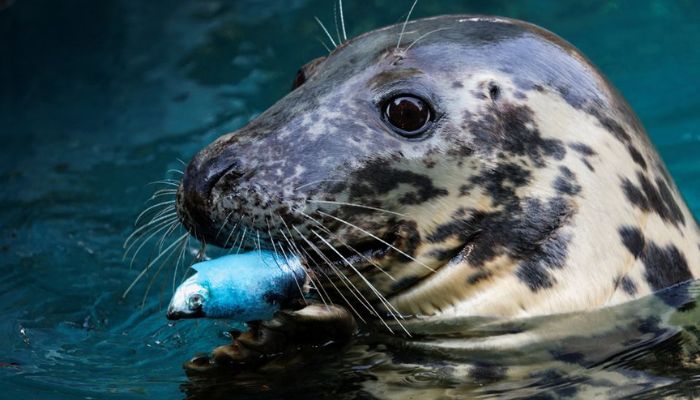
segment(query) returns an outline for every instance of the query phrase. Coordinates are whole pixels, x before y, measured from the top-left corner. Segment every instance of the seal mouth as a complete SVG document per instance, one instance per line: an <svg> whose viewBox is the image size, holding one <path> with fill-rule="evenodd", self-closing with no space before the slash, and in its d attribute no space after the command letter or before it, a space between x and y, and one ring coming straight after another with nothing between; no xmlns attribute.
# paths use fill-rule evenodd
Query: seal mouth
<svg viewBox="0 0 700 400"><path fill-rule="evenodd" d="M315 266L322 267L329 264L334 267L350 264L354 267L363 267L385 257L391 250L391 246L387 245L376 239L372 239L355 244L346 244L330 249L326 246L322 249L317 249L318 251L310 250L306 250L310 262ZM393 240L381 240L390 244ZM307 262L306 267L310 267Z"/></svg>

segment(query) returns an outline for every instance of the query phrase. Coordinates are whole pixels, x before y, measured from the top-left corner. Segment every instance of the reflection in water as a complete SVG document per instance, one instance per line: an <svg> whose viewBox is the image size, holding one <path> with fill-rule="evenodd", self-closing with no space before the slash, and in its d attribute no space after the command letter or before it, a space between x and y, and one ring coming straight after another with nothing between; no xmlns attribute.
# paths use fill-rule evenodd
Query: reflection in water
<svg viewBox="0 0 700 400"><path fill-rule="evenodd" d="M237 398L367 398L389 394L439 395L528 396L537 392L565 395L610 392L610 382L618 382L615 394L645 393L650 399L665 394L697 394L697 317L693 301L649 299L595 313L507 323L496 321L464 321L462 326L429 326L430 331L443 333L405 346L378 335L361 336L346 349L313 349L260 371L207 373L187 378L181 366L190 356L229 341L225 333L233 327L222 321L184 321L170 326L163 315L172 290L171 270L156 279L143 309L140 300L151 275L124 300L121 295L149 257L146 253L131 270L123 259L122 244L153 188L145 185L159 178L222 133L238 128L287 92L300 65L324 53L314 15L332 22L332 7L323 0L261 1L257 0L188 2L175 7L167 1L75 0L69 6L52 0L19 1L0 11L0 210L0 379L5 397L55 399L166 398L231 396ZM529 20L555 31L583 50L615 83L641 117L693 211L700 212L698 104L695 82L700 81L698 2L638 1L633 10L610 0L570 2L453 1L419 2L414 17L460 12L498 14ZM378 0L371 6L359 1L344 1L351 36L401 19L412 1ZM452 332L468 327L468 340L454 338ZM684 289L671 292L682 298Z"/></svg>
<svg viewBox="0 0 700 400"><path fill-rule="evenodd" d="M661 395L694 393L700 370L697 358L699 340L697 299L700 294L700 281L671 288L659 294L624 305L585 314L571 314L515 321L472 319L446 324L420 325L421 334L406 343L375 335L362 336L345 349L313 348L298 352L293 357L279 356L258 370L244 371L223 367L203 372L191 373L190 382L182 386L190 399L231 398L357 398L359 392L366 398L455 398L488 397L533 398L537 396L617 398L627 396L655 398Z"/></svg>

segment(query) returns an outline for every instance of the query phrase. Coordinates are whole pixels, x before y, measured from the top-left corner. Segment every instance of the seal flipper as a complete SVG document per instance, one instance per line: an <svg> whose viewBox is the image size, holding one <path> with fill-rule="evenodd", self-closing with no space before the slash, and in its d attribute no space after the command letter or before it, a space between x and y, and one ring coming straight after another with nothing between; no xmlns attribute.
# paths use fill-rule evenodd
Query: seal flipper
<svg viewBox="0 0 700 400"><path fill-rule="evenodd" d="M235 373L251 372L266 369L288 368L317 356L319 346L342 350L351 340L358 328L353 316L345 308L335 305L311 304L301 309L292 312L280 311L270 321L249 323L249 331L232 335L232 343L217 347L208 358L196 357L183 365L189 375L196 375L222 369Z"/></svg>

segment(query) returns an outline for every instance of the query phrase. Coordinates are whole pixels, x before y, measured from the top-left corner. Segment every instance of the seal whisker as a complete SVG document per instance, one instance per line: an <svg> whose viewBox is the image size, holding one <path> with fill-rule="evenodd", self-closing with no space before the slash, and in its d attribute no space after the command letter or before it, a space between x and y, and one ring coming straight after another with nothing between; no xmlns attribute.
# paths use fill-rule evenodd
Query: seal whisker
<svg viewBox="0 0 700 400"><path fill-rule="evenodd" d="M134 239L141 236L147 234L151 227L154 229L159 226L165 221L170 222L177 219L177 215L173 214L167 214L169 215L164 215L157 218L153 219L146 224L136 229L128 236L123 245L124 249L125 248L129 247L129 243Z"/></svg>
<svg viewBox="0 0 700 400"><path fill-rule="evenodd" d="M144 237L149 235L152 231L160 231L162 227L168 225L172 223L177 223L177 217L171 215L169 217L154 224L149 227L144 226L140 227L132 233L124 242L123 247L125 250L124 257L126 258L130 250L138 241Z"/></svg>
<svg viewBox="0 0 700 400"><path fill-rule="evenodd" d="M307 244L311 247L313 251L319 255L319 256L334 273L353 296L370 314L378 315L362 293L344 273L336 268L330 260L324 255L322 251L301 233L294 225L293 228Z"/></svg>
<svg viewBox="0 0 700 400"><path fill-rule="evenodd" d="M362 273L356 269L354 265L350 262L333 246L324 238L315 231L311 232L316 236L339 256L343 261L347 265L353 270L375 295L386 308L389 313L404 331L410 336L410 334L399 320L397 314L403 319L403 317L388 301ZM378 315L378 316L385 326L390 329L382 317Z"/></svg>
<svg viewBox="0 0 700 400"><path fill-rule="evenodd" d="M315 271L318 271L330 284L336 291L341 298L345 303L351 310L354 315L364 323L366 322L364 318L357 311L343 293L337 286L334 282L319 265L310 255L306 250L302 249L302 251L306 256L306 258L312 262L316 267ZM330 296L326 293L328 297L330 303ZM321 288L323 288L323 285L319 283Z"/></svg>
<svg viewBox="0 0 700 400"><path fill-rule="evenodd" d="M414 0L414 1L408 13L405 21L402 27L398 40L396 47L396 50L398 50L401 44L402 38L404 34L405 30L405 29L410 19L412 13L418 1L419 0Z"/></svg>
<svg viewBox="0 0 700 400"><path fill-rule="evenodd" d="M331 53L332 51L327 45L324 41L319 38L316 38L322 46L326 49L328 53Z"/></svg>
<svg viewBox="0 0 700 400"><path fill-rule="evenodd" d="M340 272L343 276L353 287L362 298L366 304L365 308L367 308L371 315L376 316L386 327L389 331L393 333L393 332L376 309L371 303L349 278L346 277L344 273ZM346 261L344 257L336 250L334 246L325 240L313 230L312 233L321 239L326 246L337 254L353 269L355 268ZM341 271L338 267L333 266L333 271ZM360 278L364 280L364 278L360 273ZM338 272L335 273L338 274Z"/></svg>
<svg viewBox="0 0 700 400"><path fill-rule="evenodd" d="M278 252L277 247L274 240L272 236L269 220L270 219L266 219L270 241L273 247L273 251L277 253ZM295 274L294 280L296 285L303 300L305 304L308 304L305 298L305 294L301 284L300 286L298 280ZM290 261L281 245L280 244L279 249L288 265ZM282 268L279 264L275 258L275 262L276 262L279 269L284 272ZM272 217L271 212L270 215Z"/></svg>
<svg viewBox="0 0 700 400"><path fill-rule="evenodd" d="M325 26L319 18L315 16L314 18L323 30L332 44L334 48L338 46L337 45L332 36L329 32Z"/></svg>
<svg viewBox="0 0 700 400"><path fill-rule="evenodd" d="M182 240L188 237L190 233L185 233L169 246L147 265L132 282L122 295L122 298L125 298L132 289L143 277L148 270L170 250Z"/></svg>
<svg viewBox="0 0 700 400"><path fill-rule="evenodd" d="M441 31L453 29L451 28L440 28L428 32L424 34L419 37L406 47L403 51L406 52L419 41L428 36L431 34Z"/></svg>
<svg viewBox="0 0 700 400"><path fill-rule="evenodd" d="M296 244L293 240L293 234L284 220L280 214L276 214L288 233L289 237L286 236L282 230L279 231L285 239L289 245L291 249L297 252L297 255L301 257L303 249L296 245ZM312 273L308 272L307 274L316 289L317 292L326 306L327 308L330 301L330 297L321 283ZM327 299L328 297L328 303L323 299L323 293ZM311 257L305 251L303 252L309 257ZM316 262L308 258L310 262L311 261ZM323 291L322 295L321 291Z"/></svg>
<svg viewBox="0 0 700 400"><path fill-rule="evenodd" d="M241 233L242 232L238 231L234 240L231 244L231 248L230 246L229 249L228 254L230 254L234 251L233 250L238 242L239 238L241 238ZM231 233L232 234L234 231L231 232Z"/></svg>
<svg viewBox="0 0 700 400"><path fill-rule="evenodd" d="M181 248L179 252L178 258L176 259L172 282L172 289L174 292L177 286L176 283L180 264L182 261L184 264L184 256L189 242L189 238L188 236L187 240L183 240Z"/></svg>
<svg viewBox="0 0 700 400"><path fill-rule="evenodd" d="M337 39L339 44L342 44L343 41L340 33L338 21L338 13L337 4L338 3L334 2L334 8L333 12L334 16L334 21Z"/></svg>
<svg viewBox="0 0 700 400"><path fill-rule="evenodd" d="M343 37L344 42L348 40L347 36L344 18L344 13L342 0L339 0L339 10L341 25Z"/></svg>
<svg viewBox="0 0 700 400"><path fill-rule="evenodd" d="M175 210L175 205L176 201L174 199L172 200L164 201L150 206L141 212L137 217L134 223L134 227L138 225L142 217L148 213L150 211L158 207L164 207L165 209L172 210L170 209ZM172 205L168 207L167 205Z"/></svg>
<svg viewBox="0 0 700 400"><path fill-rule="evenodd" d="M319 210L318 209L317 213L331 218L349 226L363 233L386 245L397 252L424 267L430 271L435 273L435 269L434 269L413 257L404 252L393 245L380 238L364 229L353 224Z"/></svg>
<svg viewBox="0 0 700 400"><path fill-rule="evenodd" d="M177 191L176 189L161 189L157 191L149 198L149 201L155 199L155 198L167 195L174 195L178 192Z"/></svg>
<svg viewBox="0 0 700 400"><path fill-rule="evenodd" d="M165 240L179 225L177 222L172 224L171 228L165 231L162 237L159 241L158 243L158 247L159 251L161 251Z"/></svg>
<svg viewBox="0 0 700 400"><path fill-rule="evenodd" d="M156 235L161 231L169 227L175 225L175 226L179 223L176 221L171 221L173 222L164 223L163 226L158 229L152 233L144 240L140 244L133 254L131 260L129 264L129 268L132 269L135 259L143 247ZM125 250L124 259L128 258L128 254L132 247L140 241L134 241L126 251Z"/></svg>
<svg viewBox="0 0 700 400"><path fill-rule="evenodd" d="M127 255L130 249L141 241L143 245L148 242L156 233L162 231L161 227L162 228L169 226L176 226L178 223L178 219L176 214L173 212L168 214L163 221L160 217L161 220L156 223L149 226L142 226L131 234L139 233L130 239L132 240L125 252L125 256ZM127 244L125 240L125 246Z"/></svg>
<svg viewBox="0 0 700 400"><path fill-rule="evenodd" d="M170 186L179 187L179 181L178 181L166 179L165 180L161 180L150 182L146 185L152 185L161 184Z"/></svg>
<svg viewBox="0 0 700 400"><path fill-rule="evenodd" d="M231 231L227 237L225 242L224 243L224 248L227 248L230 240L234 232L236 232L237 228L240 223L242 219L243 218L239 218L239 219L231 230ZM232 244L235 244L235 240L234 243ZM236 239L238 237L237 235Z"/></svg>
<svg viewBox="0 0 700 400"><path fill-rule="evenodd" d="M298 280L296 276L295 276L294 280L302 299L305 302L303 303L308 305L307 299L306 301L305 293L302 287L305 285L300 285ZM282 254L287 264L290 264L291 262L287 255L287 253L281 245L279 245L279 250ZM273 250L275 248L275 244L274 240L270 240L273 246ZM282 269L281 266L278 265L279 268ZM275 251L277 251L276 248ZM325 300L324 303L325 305Z"/></svg>
<svg viewBox="0 0 700 400"><path fill-rule="evenodd" d="M406 217L406 214L404 214L375 207L362 205L360 204L344 202L325 200L308 199L305 201L312 203L331 204L361 208L377 211L383 212L403 217Z"/></svg>
<svg viewBox="0 0 700 400"><path fill-rule="evenodd" d="M307 215L303 215L309 219L313 222L321 229L328 234L329 234L341 242L342 245L347 247L354 252L359 256L364 259L376 268L383 273L393 281L396 281L396 279L375 262L370 259L343 240L341 237L333 233L328 229L319 221Z"/></svg>
<svg viewBox="0 0 700 400"><path fill-rule="evenodd" d="M226 225L228 224L230 217L234 214L235 210L232 210L224 219L224 221L221 226L218 230L216 234L215 238L218 238L221 233L221 232Z"/></svg>
<svg viewBox="0 0 700 400"><path fill-rule="evenodd" d="M168 173L174 173L182 175L184 175L184 171L176 169L169 169L165 172Z"/></svg>
<svg viewBox="0 0 700 400"><path fill-rule="evenodd" d="M144 307L147 299L148 294L152 286L162 270L170 259L171 259L173 255L177 254L177 250L181 240L177 240L172 244L177 244L177 246L173 247L172 250L168 251L168 256L164 257L162 261L149 281L143 297L141 306Z"/></svg>
<svg viewBox="0 0 700 400"><path fill-rule="evenodd" d="M334 265L335 264L324 255L318 247L310 243L309 244L313 250L319 255L332 271L341 281L348 290L363 306L371 315L379 316L379 315L364 294L357 287L352 280L348 278L344 272Z"/></svg>
<svg viewBox="0 0 700 400"><path fill-rule="evenodd" d="M241 239L241 241L238 246L236 253L237 254L239 253L243 244L245 240L245 236L247 231L247 227L244 227L244 230Z"/></svg>
<svg viewBox="0 0 700 400"><path fill-rule="evenodd" d="M167 208L162 210L161 210L154 214L153 218L151 219L156 218L165 215L177 216L176 209L174 208Z"/></svg>
<svg viewBox="0 0 700 400"><path fill-rule="evenodd" d="M255 241L256 247L256 249L259 251L263 250L262 249L260 238L260 233L258 229L255 229L256 239L256 243ZM255 223L255 219L254 217L252 224L253 226Z"/></svg>

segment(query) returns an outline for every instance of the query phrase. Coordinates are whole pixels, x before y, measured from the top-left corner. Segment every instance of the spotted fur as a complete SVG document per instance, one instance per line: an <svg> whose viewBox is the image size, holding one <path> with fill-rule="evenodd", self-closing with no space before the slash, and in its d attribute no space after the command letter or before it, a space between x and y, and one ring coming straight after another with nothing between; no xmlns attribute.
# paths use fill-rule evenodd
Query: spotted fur
<svg viewBox="0 0 700 400"><path fill-rule="evenodd" d="M700 275L700 235L695 221L632 110L610 84L576 49L550 32L520 21L490 17L444 16L409 22L401 46L396 46L400 26L390 26L354 38L299 72L297 88L245 127L220 138L196 155L186 170L178 195L178 213L185 226L201 240L226 247L236 245L255 247L301 249L311 259L319 248L327 259L334 257L328 244L343 251L357 270L337 262L348 279L368 298L367 302L383 308L378 292L403 314L435 319L471 316L523 317L595 309L625 302ZM380 102L395 93L412 93L429 101L437 115L430 132L416 140L396 135L381 118ZM476 366L469 373L480 379L496 379L503 371L485 366ZM330 273L319 259L316 274ZM353 253L349 246L368 256L371 263Z"/></svg>

